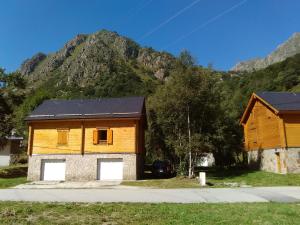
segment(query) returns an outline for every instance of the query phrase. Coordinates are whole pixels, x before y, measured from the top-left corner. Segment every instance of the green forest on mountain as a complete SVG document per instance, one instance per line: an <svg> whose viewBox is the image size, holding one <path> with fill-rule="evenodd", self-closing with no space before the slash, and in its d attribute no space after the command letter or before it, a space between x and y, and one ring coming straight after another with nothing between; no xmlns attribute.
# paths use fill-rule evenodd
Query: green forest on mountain
<svg viewBox="0 0 300 225"><path fill-rule="evenodd" d="M242 128L239 124L239 120L246 104L252 92L261 91L300 91L300 55L296 55L259 71L241 73L233 72L221 72L199 66L187 51L183 51L174 61L165 79L161 81L155 77L145 68L139 66L134 59L126 61L120 60L116 63L111 65L110 73L105 73L91 84L82 87L75 83L68 83L62 78L64 74L60 71L54 71L50 77L36 85L25 76L17 72L6 74L4 68L0 70L1 87L0 92L0 137L8 135L14 128L20 136L27 137L27 128L24 120L25 116L46 99L54 99L95 98L133 96L141 95L146 96L146 102L148 126L146 137L147 161L151 162L156 159L169 159L175 163L179 173L187 174L189 159L191 155L193 167L197 163L197 159L205 152L212 152L215 158L217 167L231 166L243 163L242 151L243 147L243 137Z"/></svg>

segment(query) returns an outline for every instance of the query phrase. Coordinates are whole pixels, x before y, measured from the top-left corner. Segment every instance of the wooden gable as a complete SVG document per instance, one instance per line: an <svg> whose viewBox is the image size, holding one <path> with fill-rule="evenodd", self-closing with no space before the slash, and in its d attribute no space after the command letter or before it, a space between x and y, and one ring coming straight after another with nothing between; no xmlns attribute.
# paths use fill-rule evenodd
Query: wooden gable
<svg viewBox="0 0 300 225"><path fill-rule="evenodd" d="M240 124L244 125L247 121L254 106L257 101L261 102L265 108L267 108L272 112L278 115L279 111L263 99L259 97L259 96L254 93L253 93L248 103L240 121Z"/></svg>
<svg viewBox="0 0 300 225"><path fill-rule="evenodd" d="M244 126L245 148L249 150L268 149L300 147L300 110L297 108L299 103L298 98L299 94L295 95L297 99L294 99L294 94L283 93L285 98L287 95L287 100L280 95L282 94L277 92L274 97L273 93L265 93L265 95L269 96L272 104L271 104L257 94L253 93L251 97L240 121L240 124Z"/></svg>
<svg viewBox="0 0 300 225"><path fill-rule="evenodd" d="M275 148L282 147L285 145L282 139L284 135L280 132L283 130L282 123L282 119L278 116L278 111L254 94L253 94L243 115L241 122L244 128L245 144L245 148L248 150L253 150Z"/></svg>

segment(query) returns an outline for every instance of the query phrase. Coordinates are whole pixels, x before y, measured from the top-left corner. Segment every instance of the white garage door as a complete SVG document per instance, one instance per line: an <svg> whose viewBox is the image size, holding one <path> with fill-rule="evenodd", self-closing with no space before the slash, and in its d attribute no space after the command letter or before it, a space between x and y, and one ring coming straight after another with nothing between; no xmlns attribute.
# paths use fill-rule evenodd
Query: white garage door
<svg viewBox="0 0 300 225"><path fill-rule="evenodd" d="M43 160L42 169L43 169L42 174L42 180L47 181L61 181L65 180L65 161L63 160L45 160L44 162Z"/></svg>
<svg viewBox="0 0 300 225"><path fill-rule="evenodd" d="M98 162L98 179L103 180L122 180L123 178L123 163L122 159L99 159Z"/></svg>

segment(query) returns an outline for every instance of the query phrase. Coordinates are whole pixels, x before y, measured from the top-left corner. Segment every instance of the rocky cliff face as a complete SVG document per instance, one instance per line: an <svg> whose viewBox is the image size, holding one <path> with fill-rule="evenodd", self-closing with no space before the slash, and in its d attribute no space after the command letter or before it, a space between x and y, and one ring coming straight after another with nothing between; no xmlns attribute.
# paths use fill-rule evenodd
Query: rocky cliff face
<svg viewBox="0 0 300 225"><path fill-rule="evenodd" d="M299 53L300 53L300 33L294 33L288 40L279 46L278 46L276 50L270 54L265 58L261 58L249 60L250 61L241 62L234 66L231 70L234 71L250 71L257 70L265 68L270 65L284 60L289 57L293 56Z"/></svg>
<svg viewBox="0 0 300 225"><path fill-rule="evenodd" d="M21 66L20 71L32 84L46 80L55 74L59 74L59 76L69 84L75 83L82 87L90 85L102 76L114 73L118 73L119 67L127 67L131 69L146 69L156 78L163 80L175 61L174 57L167 53L154 51L153 49L140 47L138 44L128 38L121 36L114 32L103 30L90 35L78 35L73 39L65 44L65 46L56 53L47 55L40 53L25 61ZM134 63L135 68L131 67Z"/></svg>
<svg viewBox="0 0 300 225"><path fill-rule="evenodd" d="M37 54L32 57L32 58L25 60L22 64L20 69L20 73L23 75L27 75L33 72L37 65L46 58L46 55L43 53L37 53Z"/></svg>

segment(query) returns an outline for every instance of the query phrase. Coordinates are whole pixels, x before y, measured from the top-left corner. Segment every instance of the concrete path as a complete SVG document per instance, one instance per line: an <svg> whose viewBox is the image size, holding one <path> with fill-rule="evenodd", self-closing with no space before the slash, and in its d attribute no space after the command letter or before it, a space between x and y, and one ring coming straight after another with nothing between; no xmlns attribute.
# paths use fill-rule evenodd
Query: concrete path
<svg viewBox="0 0 300 225"><path fill-rule="evenodd" d="M69 182L51 181L36 181L34 182L17 185L17 186L13 188L21 189L85 189L98 188L96 189L103 188L109 189L114 188L118 188L121 182L122 181L95 181L79 182L75 182L67 181Z"/></svg>
<svg viewBox="0 0 300 225"><path fill-rule="evenodd" d="M223 203L246 202L268 202L272 201L277 202L300 202L300 187L268 187L246 188L216 188L182 189L156 189L125 187L120 186L120 188L108 189L4 189L0 190L0 200L5 201L27 201L50 202L132 202L155 203L167 202L172 203Z"/></svg>

